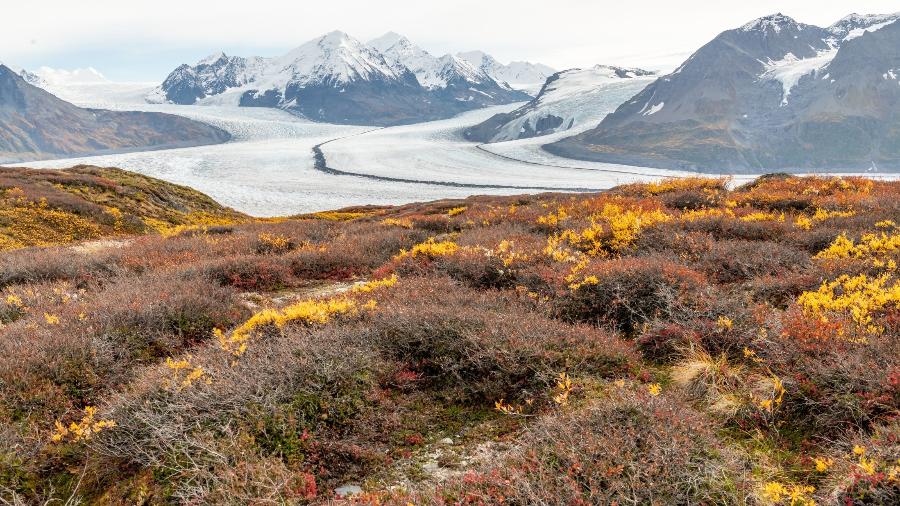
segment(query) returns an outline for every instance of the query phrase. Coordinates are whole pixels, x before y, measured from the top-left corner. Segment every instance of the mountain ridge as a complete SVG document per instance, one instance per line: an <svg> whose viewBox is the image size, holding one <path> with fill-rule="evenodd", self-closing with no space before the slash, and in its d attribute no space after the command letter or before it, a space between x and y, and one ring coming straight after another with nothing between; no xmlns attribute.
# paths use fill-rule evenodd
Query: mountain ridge
<svg viewBox="0 0 900 506"><path fill-rule="evenodd" d="M656 80L605 118L597 128L544 147L552 153L573 158L672 169L746 173L774 170L900 170L900 137L897 133L900 114L900 86L887 86L893 68L900 68L894 54L900 45L900 15L848 16L827 28L803 24L781 14L773 14L720 34L693 54L673 72ZM831 75L836 60L855 70L844 69L865 85L849 81L836 82ZM865 44L869 53L858 53L855 63L840 55ZM883 68L877 70L867 67L874 58ZM863 41L881 41L879 47Z"/></svg>
<svg viewBox="0 0 900 506"><path fill-rule="evenodd" d="M48 92L29 83L17 73L8 67L0 65L0 161L7 163L48 158L88 155L137 149L158 149L220 143L230 139L230 135L217 128L174 115L144 112L121 112L98 109L83 109L58 98Z"/></svg>
<svg viewBox="0 0 900 506"><path fill-rule="evenodd" d="M334 31L303 44L281 56L273 58L228 56L223 53L215 53L192 66L184 64L175 69L148 97L148 101L181 104L226 104L253 107L278 107L315 121L384 126L440 119L477 108L528 100L530 96L495 79L462 58L452 55L435 57L398 34L391 32L365 44L341 31Z"/></svg>

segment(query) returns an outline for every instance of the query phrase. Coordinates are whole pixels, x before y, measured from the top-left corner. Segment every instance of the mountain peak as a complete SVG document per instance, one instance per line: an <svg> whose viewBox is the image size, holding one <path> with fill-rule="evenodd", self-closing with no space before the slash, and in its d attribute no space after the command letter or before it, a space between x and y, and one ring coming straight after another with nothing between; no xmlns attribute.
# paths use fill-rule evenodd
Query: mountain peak
<svg viewBox="0 0 900 506"><path fill-rule="evenodd" d="M224 52L220 51L208 56L199 61L197 65L211 65L217 62L222 59L227 58L227 56Z"/></svg>
<svg viewBox="0 0 900 506"><path fill-rule="evenodd" d="M766 33L770 32L779 33L783 28L793 26L800 26L794 19L779 12L774 14L758 18L748 23L741 27L741 31L747 32L758 31Z"/></svg>
<svg viewBox="0 0 900 506"><path fill-rule="evenodd" d="M371 40L368 44L378 50L383 52L399 44L405 46L413 45L408 38L395 32L391 31L377 38Z"/></svg>
<svg viewBox="0 0 900 506"><path fill-rule="evenodd" d="M347 33L339 30L335 30L326 34L318 39L318 45L336 48L341 47L351 47L361 45L361 43L347 34Z"/></svg>
<svg viewBox="0 0 900 506"><path fill-rule="evenodd" d="M853 13L841 19L829 27L828 30L832 34L845 40L852 39L861 36L867 32L875 31L900 19L900 12L890 14L867 14L861 15L857 13Z"/></svg>

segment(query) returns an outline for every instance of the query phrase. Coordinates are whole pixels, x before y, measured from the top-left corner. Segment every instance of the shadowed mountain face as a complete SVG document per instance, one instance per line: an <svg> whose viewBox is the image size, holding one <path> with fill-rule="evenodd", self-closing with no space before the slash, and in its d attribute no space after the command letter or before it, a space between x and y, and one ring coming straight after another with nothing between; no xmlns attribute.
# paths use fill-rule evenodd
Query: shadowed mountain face
<svg viewBox="0 0 900 506"><path fill-rule="evenodd" d="M43 90L29 84L20 76L7 67L0 65L0 161L9 162L95 154L104 152L177 147L220 143L230 139L229 134L212 126L168 114L137 112L121 112L80 108L62 100Z"/></svg>
<svg viewBox="0 0 900 506"><path fill-rule="evenodd" d="M673 73L660 78L604 119L597 128L547 146L547 151L575 158L627 164L717 172L748 173L770 170L810 170L821 171L866 170L899 171L900 165L900 24L895 16L851 16L828 28L801 24L783 15L773 15L725 32L699 50Z"/></svg>

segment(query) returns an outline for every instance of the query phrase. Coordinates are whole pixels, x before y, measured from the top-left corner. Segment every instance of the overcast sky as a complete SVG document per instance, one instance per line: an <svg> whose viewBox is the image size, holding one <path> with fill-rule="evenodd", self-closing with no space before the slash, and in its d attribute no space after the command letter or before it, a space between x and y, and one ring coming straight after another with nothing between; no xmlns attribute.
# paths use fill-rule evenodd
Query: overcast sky
<svg viewBox="0 0 900 506"><path fill-rule="evenodd" d="M897 0L753 0L648 0L627 2L595 0L305 0L226 1L188 0L4 0L0 10L5 22L0 34L0 61L32 69L43 65L66 69L93 66L113 80L160 81L179 63L192 63L220 49L230 54L276 56L321 34L339 29L365 41L392 30L403 34L435 55L481 48L502 61L519 60L539 61L560 69L602 63L650 67L676 66L684 57L722 31L767 14L782 12L808 24L828 25L849 13L886 13L900 10Z"/></svg>

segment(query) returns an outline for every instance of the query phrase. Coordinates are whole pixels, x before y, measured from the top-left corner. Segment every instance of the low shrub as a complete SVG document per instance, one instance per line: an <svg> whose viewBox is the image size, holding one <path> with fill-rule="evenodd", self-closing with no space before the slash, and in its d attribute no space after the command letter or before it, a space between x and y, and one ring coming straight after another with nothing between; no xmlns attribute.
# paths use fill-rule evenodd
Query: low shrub
<svg viewBox="0 0 900 506"><path fill-rule="evenodd" d="M730 283L741 282L761 276L780 276L795 272L802 272L811 266L810 256L803 251L771 241L759 241L729 240L713 243L709 251L704 254L700 260L700 266L707 275L721 283Z"/></svg>
<svg viewBox="0 0 900 506"><path fill-rule="evenodd" d="M359 333L361 339L375 344L388 357L405 364L432 388L444 391L447 398L494 401L501 397L539 396L554 386L560 372L593 374L608 377L624 375L634 371L636 355L630 345L601 330L583 326L568 326L523 310L505 294L488 294L456 285L445 278L424 278L404 281L393 290Z"/></svg>
<svg viewBox="0 0 900 506"><path fill-rule="evenodd" d="M287 262L279 258L260 256L244 255L226 258L213 262L204 268L207 277L222 286L230 286L241 290L256 291L274 291L291 285L293 281L292 272Z"/></svg>
<svg viewBox="0 0 900 506"><path fill-rule="evenodd" d="M514 453L500 462L441 485L435 489L387 499L388 504L401 504L405 501L448 504L492 504L496 503L525 504L741 504L749 502L752 494L751 482L741 463L716 437L713 422L676 399L626 391L613 393L571 413L543 418L525 433Z"/></svg>
<svg viewBox="0 0 900 506"><path fill-rule="evenodd" d="M556 314L566 320L592 323L596 325L608 325L627 334L632 334L642 325L653 320L664 319L676 320L685 317L684 313L696 309L704 303L707 285L703 275L684 266L661 258L627 258L594 262L578 273L575 283L570 290L556 301Z"/></svg>
<svg viewBox="0 0 900 506"><path fill-rule="evenodd" d="M11 285L62 280L70 280L81 286L91 282L106 279L116 274L119 270L121 254L117 250L87 254L76 253L67 248L36 248L4 252L0 258L0 288Z"/></svg>

